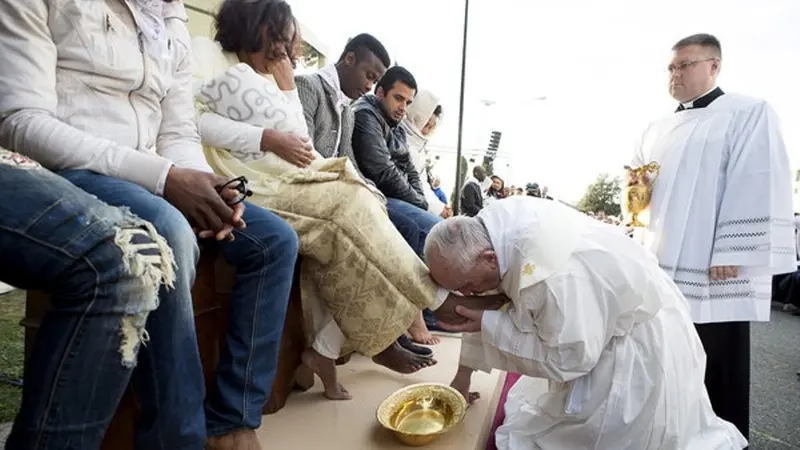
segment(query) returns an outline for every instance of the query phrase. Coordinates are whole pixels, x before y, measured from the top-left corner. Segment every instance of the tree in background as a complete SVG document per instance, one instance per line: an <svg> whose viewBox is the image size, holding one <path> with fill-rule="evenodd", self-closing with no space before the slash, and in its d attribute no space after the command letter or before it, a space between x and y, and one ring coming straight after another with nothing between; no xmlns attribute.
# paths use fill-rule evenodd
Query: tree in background
<svg viewBox="0 0 800 450"><path fill-rule="evenodd" d="M605 173L601 173L592 184L588 186L584 195L577 205L578 209L584 213L604 211L608 216L617 216L621 213L620 198L622 190L622 183L620 177L611 178L609 174Z"/></svg>

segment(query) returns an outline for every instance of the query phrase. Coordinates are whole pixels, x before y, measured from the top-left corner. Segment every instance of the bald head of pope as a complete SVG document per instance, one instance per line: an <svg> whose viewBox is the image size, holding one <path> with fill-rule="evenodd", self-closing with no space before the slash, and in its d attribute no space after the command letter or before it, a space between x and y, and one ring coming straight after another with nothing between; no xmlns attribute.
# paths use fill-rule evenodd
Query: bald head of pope
<svg viewBox="0 0 800 450"><path fill-rule="evenodd" d="M499 288L501 281L497 255L493 247L487 230L482 221L476 218L457 216L438 223L430 231L426 240L424 254L432 277L438 284L446 289L468 296L482 293Z"/></svg>

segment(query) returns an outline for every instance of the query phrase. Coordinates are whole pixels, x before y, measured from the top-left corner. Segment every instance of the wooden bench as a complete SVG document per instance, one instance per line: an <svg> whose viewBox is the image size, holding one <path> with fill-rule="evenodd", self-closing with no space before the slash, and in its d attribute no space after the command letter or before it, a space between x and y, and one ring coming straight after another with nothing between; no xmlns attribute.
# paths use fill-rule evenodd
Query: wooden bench
<svg viewBox="0 0 800 450"><path fill-rule="evenodd" d="M224 341L228 318L229 298L234 279L234 271L214 249L203 249L198 265L196 279L192 292L198 346L207 388L210 388ZM298 283L299 261L289 302L279 354L279 361L270 399L263 409L263 414L272 414L282 409L296 384L295 373L300 364L301 353L305 347L305 336L303 330L303 315ZM124 395L104 439L102 450L134 450L134 432L140 411L130 387ZM41 319L50 306L49 296L43 292L29 291L27 295L26 312L22 324L25 328L25 357L27 361Z"/></svg>

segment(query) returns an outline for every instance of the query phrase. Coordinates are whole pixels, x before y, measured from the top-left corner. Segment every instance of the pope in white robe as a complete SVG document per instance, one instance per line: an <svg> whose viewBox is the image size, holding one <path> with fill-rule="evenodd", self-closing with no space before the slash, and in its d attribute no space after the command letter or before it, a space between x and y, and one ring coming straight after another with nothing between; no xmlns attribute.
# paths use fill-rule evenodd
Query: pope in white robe
<svg viewBox="0 0 800 450"><path fill-rule="evenodd" d="M594 220L560 203L529 197L514 197L488 206L475 218L459 216L436 225L428 236L425 249L432 276L442 287L468 295L500 289L512 302L506 311L479 311L456 306L455 311L465 319L459 323L451 318L441 324L448 330L476 333L465 336L459 370L452 384L472 402L476 396L469 393L469 382L473 369L488 371L492 368L524 374L508 395L505 421L495 435L499 450L565 449L632 450L725 450L745 448L747 442L734 426L714 415L704 386L705 354L691 320L686 300L652 255L617 228ZM550 380L549 392L538 397L529 376ZM437 312L448 310L446 301Z"/></svg>

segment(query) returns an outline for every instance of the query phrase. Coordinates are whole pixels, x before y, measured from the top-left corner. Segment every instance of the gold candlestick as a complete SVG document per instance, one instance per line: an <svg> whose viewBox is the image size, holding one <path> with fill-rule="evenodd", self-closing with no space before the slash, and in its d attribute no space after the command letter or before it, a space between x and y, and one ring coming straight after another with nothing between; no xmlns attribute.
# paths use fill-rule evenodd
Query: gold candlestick
<svg viewBox="0 0 800 450"><path fill-rule="evenodd" d="M652 185L658 175L660 168L659 164L655 162L650 162L649 164L636 168L632 168L629 166L624 166L629 175L629 180L626 187L625 197L625 209L631 216L631 220L626 225L630 227L645 227L646 225L639 220L639 215L649 206L652 196Z"/></svg>

